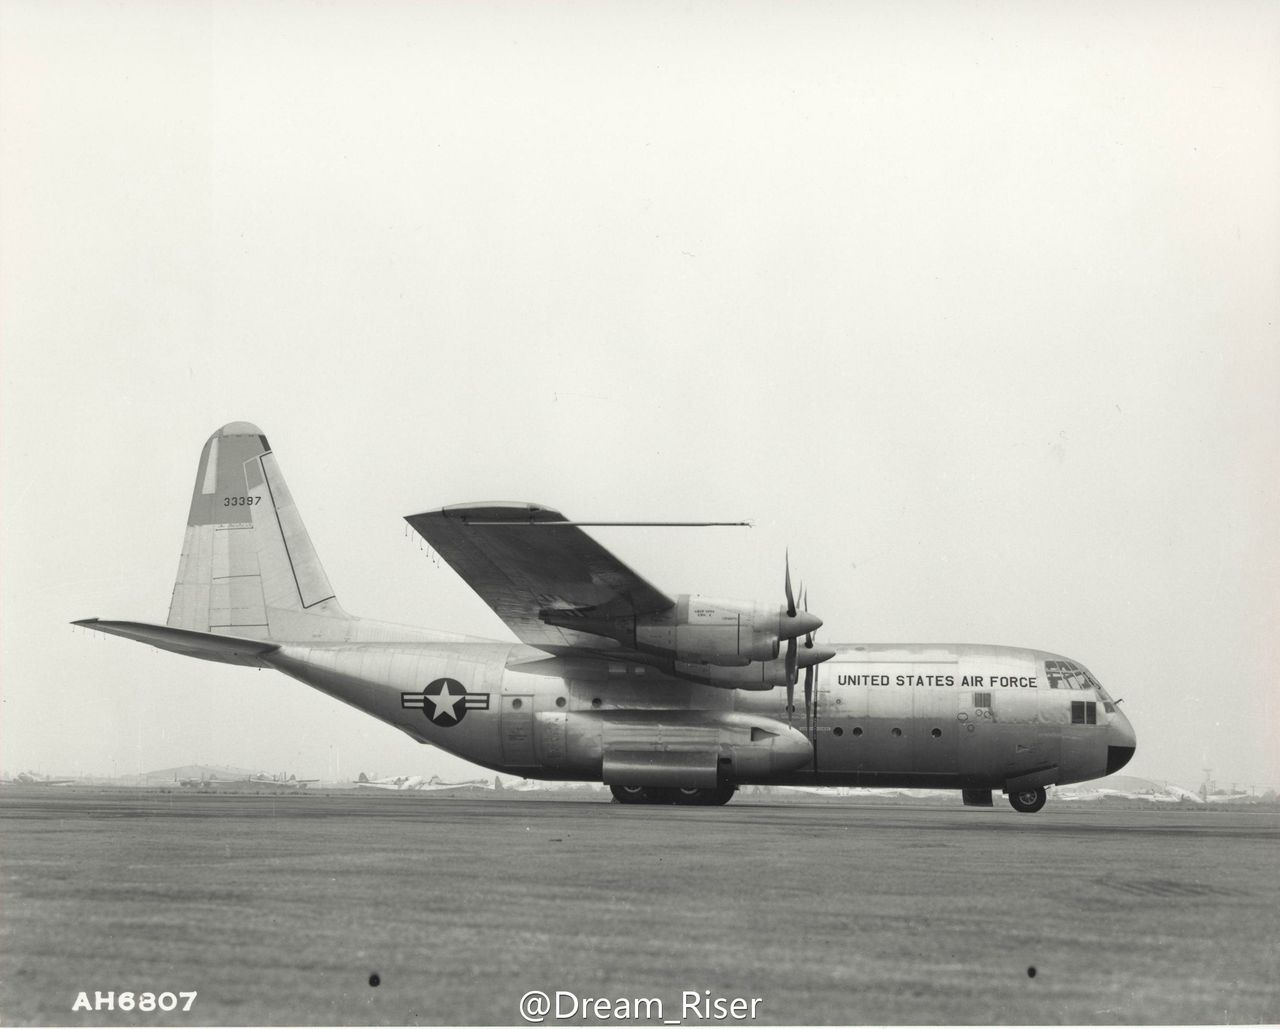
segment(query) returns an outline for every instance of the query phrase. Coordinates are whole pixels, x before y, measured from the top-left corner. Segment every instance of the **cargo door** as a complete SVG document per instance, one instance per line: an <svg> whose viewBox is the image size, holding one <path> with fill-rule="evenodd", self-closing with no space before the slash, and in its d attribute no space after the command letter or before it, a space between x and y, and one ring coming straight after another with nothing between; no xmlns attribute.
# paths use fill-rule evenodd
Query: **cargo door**
<svg viewBox="0 0 1280 1029"><path fill-rule="evenodd" d="M533 703L534 696L532 692L507 693L501 696L500 727L502 757L504 764L530 767L535 765Z"/></svg>

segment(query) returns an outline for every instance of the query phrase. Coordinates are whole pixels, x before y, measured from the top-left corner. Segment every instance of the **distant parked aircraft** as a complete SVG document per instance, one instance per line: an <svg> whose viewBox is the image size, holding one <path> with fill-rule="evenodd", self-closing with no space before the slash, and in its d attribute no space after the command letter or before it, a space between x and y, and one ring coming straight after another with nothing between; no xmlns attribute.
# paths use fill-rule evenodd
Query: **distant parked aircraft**
<svg viewBox="0 0 1280 1029"><path fill-rule="evenodd" d="M464 788L495 789L497 779L492 782L484 778L451 782L443 781L437 776L423 776L419 775L378 778L363 777L355 782L357 787L387 790L400 790L431 791Z"/></svg>
<svg viewBox="0 0 1280 1029"><path fill-rule="evenodd" d="M74 778L54 778L30 772L21 772L12 779L2 781L7 785L42 786L61 786L74 784L79 781Z"/></svg>

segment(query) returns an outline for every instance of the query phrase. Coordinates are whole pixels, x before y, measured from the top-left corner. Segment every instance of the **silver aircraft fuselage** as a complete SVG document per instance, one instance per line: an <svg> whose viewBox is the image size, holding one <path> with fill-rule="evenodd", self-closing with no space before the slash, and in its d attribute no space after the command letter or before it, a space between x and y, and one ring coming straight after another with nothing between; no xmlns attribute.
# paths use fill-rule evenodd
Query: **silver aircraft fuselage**
<svg viewBox="0 0 1280 1029"><path fill-rule="evenodd" d="M1036 650L980 645L836 645L837 655L819 667L810 708L798 701L789 713L784 688L762 691L727 690L665 678L650 667L631 664L597 665L553 658L519 643L285 645L264 662L425 742L495 771L534 778L609 781L608 754L626 755L629 738L669 755L673 782L698 785L699 754L717 753L720 779L740 784L828 785L1016 790L1095 779L1120 769L1135 750L1135 731L1104 690L1079 664ZM430 688L446 679L446 710L430 698Z"/></svg>
<svg viewBox="0 0 1280 1029"><path fill-rule="evenodd" d="M1049 786L1095 779L1120 769L1135 752L1134 730L1098 681L1077 662L1041 651L976 645L820 645L812 636L823 622L796 603L786 562L784 607L663 593L558 512L540 505L510 502L451 506L407 517L408 523L500 617L520 643L506 643L381 623L347 614L329 582L266 436L252 423L233 421L209 436L199 461L167 623L83 619L76 624L203 660L276 669L444 750L489 769L532 778L603 781L621 803L725 803L740 784L789 784L955 788L967 803L988 806L998 788L1021 813L1040 810Z"/></svg>

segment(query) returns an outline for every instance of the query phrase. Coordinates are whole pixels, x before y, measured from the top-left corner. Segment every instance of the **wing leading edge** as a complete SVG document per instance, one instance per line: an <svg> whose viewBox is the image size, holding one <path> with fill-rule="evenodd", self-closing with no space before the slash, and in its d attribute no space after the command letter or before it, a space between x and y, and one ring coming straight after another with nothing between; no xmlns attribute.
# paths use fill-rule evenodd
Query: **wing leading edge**
<svg viewBox="0 0 1280 1029"><path fill-rule="evenodd" d="M457 505L406 517L407 521L511 629L522 642L545 648L583 647L594 651L615 651L617 644L592 634L546 622L548 614L560 621L578 612L614 617L652 614L672 608L676 602L651 585L556 510L528 503L488 503L477 505Z"/></svg>

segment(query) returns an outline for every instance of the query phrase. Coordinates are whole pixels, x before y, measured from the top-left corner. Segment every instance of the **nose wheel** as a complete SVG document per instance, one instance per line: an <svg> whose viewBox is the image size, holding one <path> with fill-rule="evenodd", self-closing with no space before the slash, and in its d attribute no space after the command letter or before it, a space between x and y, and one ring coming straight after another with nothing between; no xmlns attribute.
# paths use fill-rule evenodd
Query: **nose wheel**
<svg viewBox="0 0 1280 1029"><path fill-rule="evenodd" d="M1047 791L1043 786L1034 789L1011 792L1008 796L1009 801L1014 810L1023 813L1035 813L1043 808L1047 799Z"/></svg>

